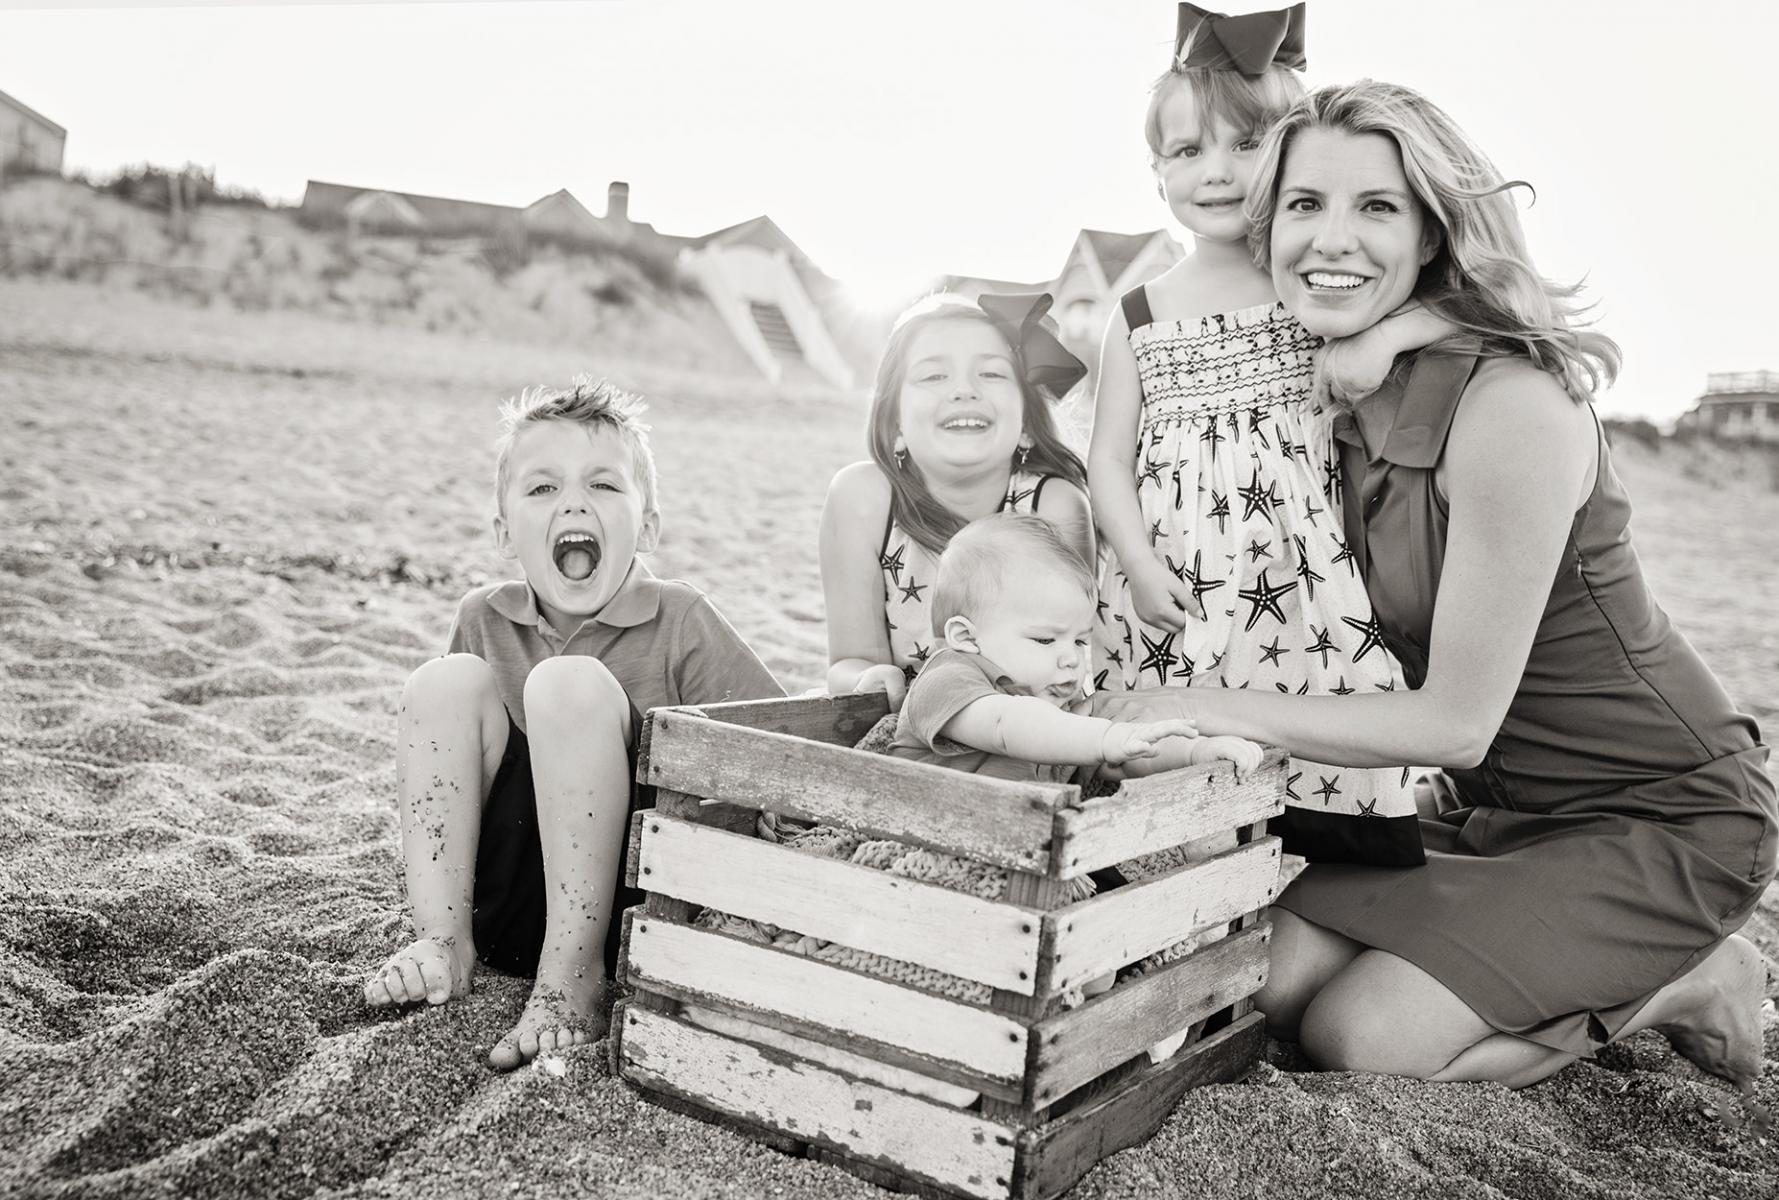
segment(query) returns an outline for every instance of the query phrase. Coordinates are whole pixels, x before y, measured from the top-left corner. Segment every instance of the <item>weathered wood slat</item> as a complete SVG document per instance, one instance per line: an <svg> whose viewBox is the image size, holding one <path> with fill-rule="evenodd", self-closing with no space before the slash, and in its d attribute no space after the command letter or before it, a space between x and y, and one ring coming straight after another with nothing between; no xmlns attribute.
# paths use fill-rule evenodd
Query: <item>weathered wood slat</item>
<svg viewBox="0 0 1779 1200"><path fill-rule="evenodd" d="M623 1074L633 1081L731 1115L843 1151L853 1157L893 1168L896 1172L985 1200L1005 1200L1013 1177L1015 1130L976 1116L853 1079L788 1055L743 1043L643 1009L626 1008L622 1040Z"/></svg>
<svg viewBox="0 0 1779 1200"><path fill-rule="evenodd" d="M642 832L648 821L658 817L674 817L696 822L700 812L699 798L669 789L656 789L653 799L653 808L637 812L637 844L626 851L635 855L634 860L627 860L626 873L634 879L632 886L643 888L646 893L641 910L649 916L689 923L695 914L695 907L686 901L645 887L641 873ZM636 1006L670 1014L678 1011L678 1002L670 998L638 989L634 998ZM614 919L628 919L626 914L614 914Z"/></svg>
<svg viewBox="0 0 1779 1200"><path fill-rule="evenodd" d="M1227 922L1268 905L1279 889L1280 841L1269 836L1226 853L1139 883L1115 889L1046 915L1045 921L1053 930L1055 960L1050 987L1060 990L1078 985L1175 943L1199 930Z"/></svg>
<svg viewBox="0 0 1779 1200"><path fill-rule="evenodd" d="M1065 880L1146 854L1278 815L1284 809L1286 756L1283 750L1269 750L1260 767L1244 781L1234 781L1231 764L1219 762L1124 781L1117 792L1083 802L1079 807L1058 813L1056 820L1058 834L1053 851L1054 872Z"/></svg>
<svg viewBox="0 0 1779 1200"><path fill-rule="evenodd" d="M711 720L684 709L657 709L651 712L649 750L642 774L646 783L809 820L831 822L874 836L888 837L1014 869L1041 873L1048 870L1055 809L1076 802L1080 792L1071 785L1014 783L814 742L800 737Z"/></svg>
<svg viewBox="0 0 1779 1200"><path fill-rule="evenodd" d="M644 824L641 852L640 884L654 895L672 897L1023 994L1030 995L1035 986L1042 912L1016 905L985 899L664 816Z"/></svg>
<svg viewBox="0 0 1779 1200"><path fill-rule="evenodd" d="M812 1027L840 1036L842 1044L870 1055L874 1047L887 1046L907 1052L896 1065L932 1072L943 1063L963 1070L946 1072L947 1081L976 1086L985 1081L1015 1086L1022 1077L1026 1060L1027 1028L1010 1018L776 948L660 920L640 918L630 928L627 973L634 985L670 994L687 1003L736 1006L742 1015L787 1029L794 1033L808 1033Z"/></svg>
<svg viewBox="0 0 1779 1200"><path fill-rule="evenodd" d="M1036 1108L1052 1104L1081 1085L1258 989L1265 981L1271 925L1263 925L1201 949L1186 958L1124 983L1072 1010L1056 1014L1040 1023L1032 1032L1037 1044L1030 1091Z"/></svg>
<svg viewBox="0 0 1779 1200"><path fill-rule="evenodd" d="M1170 1059L1131 1076L1109 1095L1019 1138L1019 1195L1026 1200L1047 1200L1070 1188L1101 1159L1151 1137L1190 1088L1207 1083L1230 1081L1245 1073L1259 1057L1263 1041L1263 1018L1254 1013Z"/></svg>
<svg viewBox="0 0 1779 1200"><path fill-rule="evenodd" d="M942 1079L925 1070L893 1064L851 1048L782 1028L779 1023L767 1024L733 1010L730 1006L684 1004L678 1014L679 1018L698 1027L767 1049L779 1051L859 1080L884 1086L899 1092L929 1099L955 1109L971 1108L981 1096L978 1090Z"/></svg>
<svg viewBox="0 0 1779 1200"><path fill-rule="evenodd" d="M1047 951L1041 926L1038 966L1031 995L998 989L991 998L991 1010L1015 1017L1028 1024L1056 1010L1059 1002L1048 981L1054 958ZM1061 907L1065 886L1062 881L1048 875L1014 872L1009 879L1008 900L1045 911L1051 911ZM1025 1079L1029 1074L1032 1061L1031 1045L1028 1038L1022 1069L1019 1095L1009 1100L985 1095L981 1107L985 1116L1018 1124L1027 1116Z"/></svg>
<svg viewBox="0 0 1779 1200"><path fill-rule="evenodd" d="M746 701L694 706L677 706L679 710L698 714L729 724L791 735L835 745L852 747L890 710L887 697L882 692L846 695Z"/></svg>

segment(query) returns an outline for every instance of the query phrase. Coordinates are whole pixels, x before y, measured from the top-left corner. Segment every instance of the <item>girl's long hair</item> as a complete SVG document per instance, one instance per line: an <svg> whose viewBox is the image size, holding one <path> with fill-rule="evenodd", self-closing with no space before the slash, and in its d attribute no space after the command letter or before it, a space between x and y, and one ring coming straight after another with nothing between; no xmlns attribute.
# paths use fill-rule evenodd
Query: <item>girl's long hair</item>
<svg viewBox="0 0 1779 1200"><path fill-rule="evenodd" d="M955 294L940 293L925 298L904 312L893 327L877 372L869 420L868 437L870 454L891 485L891 517L909 536L933 553L941 553L952 536L967 523L932 496L918 465L910 457L905 466L897 466L894 449L900 426L900 395L906 378L908 353L920 331L940 321L978 321L1005 337L1008 331L973 302ZM1021 392L1023 431L1033 442L1022 467L1014 455L1008 469L1059 476L1085 491L1087 474L1080 458L1060 439L1047 397L1026 380L1025 362L1018 346L1010 345L1015 377Z"/></svg>
<svg viewBox="0 0 1779 1200"><path fill-rule="evenodd" d="M1586 326L1579 284L1562 285L1541 277L1532 263L1509 191L1526 183L1506 180L1469 137L1443 110L1410 88L1364 79L1354 84L1317 88L1295 104L1266 136L1258 153L1248 201L1251 246L1258 264L1271 269L1270 243L1284 159L1299 132L1313 128L1387 136L1398 149L1406 179L1427 220L1436 224L1441 235L1438 250L1418 275L1415 298L1463 331L1443 344L1488 354L1522 355L1557 378L1572 397L1585 400L1616 377L1622 357L1614 340Z"/></svg>

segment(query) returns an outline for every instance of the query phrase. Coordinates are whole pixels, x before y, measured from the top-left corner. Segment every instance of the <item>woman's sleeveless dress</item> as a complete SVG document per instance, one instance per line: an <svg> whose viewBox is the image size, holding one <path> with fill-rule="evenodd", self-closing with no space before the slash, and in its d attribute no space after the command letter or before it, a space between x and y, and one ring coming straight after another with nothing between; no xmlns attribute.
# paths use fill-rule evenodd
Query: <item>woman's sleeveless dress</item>
<svg viewBox="0 0 1779 1200"><path fill-rule="evenodd" d="M1624 1028L1650 994L1691 968L1746 919L1774 871L1779 820L1758 734L1649 594L1628 535L1629 504L1600 436L1597 485L1575 518L1517 693L1481 766L1447 773L1464 806L1422 824L1429 861L1409 871L1312 864L1276 902L1307 920L1411 961L1434 976L1495 1028L1583 1056ZM1433 477L1476 357L1431 353L1419 357L1406 383L1390 385L1365 403L1395 417L1371 454L1349 416L1336 423L1348 493L1347 538L1365 574L1383 637L1402 664L1410 687L1422 685L1447 536L1447 514Z"/></svg>
<svg viewBox="0 0 1779 1200"><path fill-rule="evenodd" d="M893 512L886 519L885 533L880 552L880 567L884 581L885 613L893 660L911 680L943 640L933 633L931 619L931 586L936 582L938 557L909 535L894 521ZM1035 514L1041 493L1053 476L1017 470L1010 477L1008 490L998 510L1026 514Z"/></svg>
<svg viewBox="0 0 1779 1200"><path fill-rule="evenodd" d="M1122 566L1110 557L1102 579L1094 649L1096 686L1123 690L1159 686L1270 688L1293 694L1343 694L1395 687L1395 669L1377 634L1362 578L1341 532L1339 478L1328 412L1311 400L1313 357L1321 342L1276 303L1185 321L1153 322L1145 292L1138 288L1123 303L1143 392L1136 453L1138 499L1154 553L1198 598L1206 613L1177 634L1149 626L1138 616ZM1413 864L1422 858L1408 771L1334 767L1293 758L1286 816L1273 822L1289 850L1318 860Z"/></svg>

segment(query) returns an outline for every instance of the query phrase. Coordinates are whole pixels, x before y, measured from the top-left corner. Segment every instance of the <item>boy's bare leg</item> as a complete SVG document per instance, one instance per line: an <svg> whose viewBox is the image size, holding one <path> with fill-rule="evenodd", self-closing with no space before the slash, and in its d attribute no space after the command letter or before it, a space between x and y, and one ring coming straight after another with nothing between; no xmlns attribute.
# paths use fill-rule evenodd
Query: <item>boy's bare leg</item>
<svg viewBox="0 0 1779 1200"><path fill-rule="evenodd" d="M533 991L519 1022L491 1051L490 1060L496 1068L513 1069L544 1051L565 1049L599 1037L597 1011L606 990L604 951L612 900L626 842L631 778L627 747L632 733L629 696L601 662L584 656L547 659L528 676L524 697L547 891L547 926Z"/></svg>
<svg viewBox="0 0 1779 1200"><path fill-rule="evenodd" d="M440 1004L469 993L476 959L471 926L473 879L483 801L506 748L508 720L489 666L475 655L457 654L427 662L409 678L398 719L397 765L402 847L407 888L417 939L393 955L364 985L365 1001L375 1006L421 1002Z"/></svg>

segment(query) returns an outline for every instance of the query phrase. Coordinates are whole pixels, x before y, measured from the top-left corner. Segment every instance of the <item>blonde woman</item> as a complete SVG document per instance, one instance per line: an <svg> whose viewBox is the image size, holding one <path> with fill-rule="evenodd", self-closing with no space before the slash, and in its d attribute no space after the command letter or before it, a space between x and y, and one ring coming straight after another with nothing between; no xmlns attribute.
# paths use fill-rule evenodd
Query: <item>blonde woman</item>
<svg viewBox="0 0 1779 1200"><path fill-rule="evenodd" d="M1778 822L1764 744L1648 592L1628 534L1628 504L1588 397L1619 365L1616 345L1577 323L1572 290L1546 283L1531 264L1504 180L1444 112L1407 88L1367 81L1310 93L1264 141L1250 191L1254 246L1286 305L1310 331L1330 340L1359 334L1415 298L1462 332L1400 364L1387 384L1338 421L1347 545L1365 579L1376 619L1331 632L1355 658L1381 645L1401 660L1410 688L1376 695L1301 697L1209 689L1172 692L1201 732L1277 743L1306 758L1362 767L1414 761L1444 767L1457 806L1421 823L1429 861L1421 868L1311 865L1279 899L1272 974L1260 1001L1272 1028L1326 1068L1526 1086L1627 1033L1655 1027L1689 1058L1750 1094L1760 1068L1763 962L1738 930L1774 872Z"/></svg>

